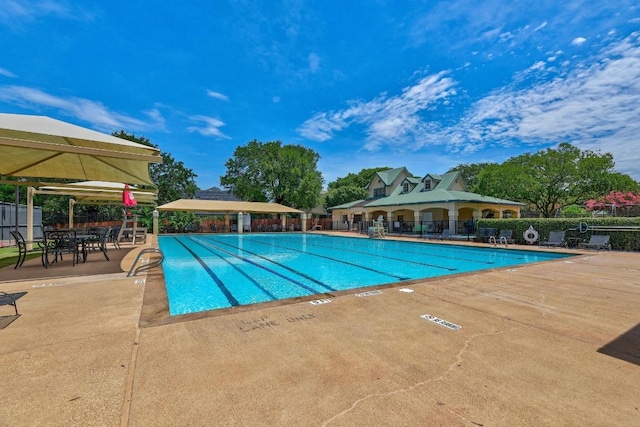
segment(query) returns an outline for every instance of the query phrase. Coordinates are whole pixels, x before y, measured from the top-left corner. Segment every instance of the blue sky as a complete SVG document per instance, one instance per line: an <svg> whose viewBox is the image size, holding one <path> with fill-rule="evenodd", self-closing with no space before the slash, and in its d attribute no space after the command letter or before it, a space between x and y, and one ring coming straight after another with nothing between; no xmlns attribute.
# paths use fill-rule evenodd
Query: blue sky
<svg viewBox="0 0 640 427"><path fill-rule="evenodd" d="M0 0L0 112L45 115L108 133L122 129L148 139L195 171L199 188L216 187L235 148L254 139L304 145L320 153L319 168L326 182L372 166L407 167L413 174L442 173L460 163L501 162L510 157L568 142L581 148L613 153L617 169L640 181L640 10L636 2L620 0L584 1L435 1L370 0L366 1L238 1L194 0L187 2L126 1Z"/></svg>

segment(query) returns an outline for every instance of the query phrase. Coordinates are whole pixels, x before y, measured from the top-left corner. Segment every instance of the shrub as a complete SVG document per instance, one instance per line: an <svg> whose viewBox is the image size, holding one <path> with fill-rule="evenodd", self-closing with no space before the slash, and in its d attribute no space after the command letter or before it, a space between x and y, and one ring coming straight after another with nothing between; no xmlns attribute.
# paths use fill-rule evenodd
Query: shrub
<svg viewBox="0 0 640 427"><path fill-rule="evenodd" d="M588 240L592 234L607 234L611 236L611 243L614 250L640 251L640 217L616 217L598 218L584 217L582 218L528 218L506 219L480 219L477 224L477 228L495 228L499 231L505 229L513 229L513 238L517 244L527 244L522 234L531 226L538 232L540 241L547 240L550 231L559 230L565 230L567 237L578 237ZM609 230L589 230L585 233L579 233L578 228L580 223L585 223L589 226L613 227ZM638 227L638 231L615 231L614 227L633 226Z"/></svg>

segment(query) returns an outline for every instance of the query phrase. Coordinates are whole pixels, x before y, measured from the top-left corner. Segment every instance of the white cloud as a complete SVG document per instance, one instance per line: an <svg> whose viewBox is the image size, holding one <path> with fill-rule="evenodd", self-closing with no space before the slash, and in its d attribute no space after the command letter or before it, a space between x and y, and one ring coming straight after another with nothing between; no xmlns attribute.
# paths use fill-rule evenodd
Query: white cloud
<svg viewBox="0 0 640 427"><path fill-rule="evenodd" d="M346 128L352 124L360 124L366 126L367 140L364 149L375 150L386 144L393 145L398 145L408 141L424 127L419 114L454 95L456 83L443 72L422 79L414 85L404 88L400 95L389 97L383 94L377 98L367 102L353 101L349 108L341 111L325 112L318 113L303 123L297 130L299 134L306 138L316 141L325 141L332 138L335 133Z"/></svg>
<svg viewBox="0 0 640 427"><path fill-rule="evenodd" d="M505 87L494 92L477 102L457 125L449 128L440 128L437 134L439 138L473 146L477 148L489 145L508 146L520 143L535 145L569 142L583 148L593 149L597 148L613 154L618 170L640 177L640 164L637 152L637 137L640 133L640 123L637 119L640 115L640 39L635 35L614 46L564 76L519 90L511 87Z"/></svg>
<svg viewBox="0 0 640 427"><path fill-rule="evenodd" d="M577 37L572 40L571 44L574 45L578 46L581 45L586 42L587 39L583 37Z"/></svg>
<svg viewBox="0 0 640 427"><path fill-rule="evenodd" d="M32 22L40 18L49 16L78 21L82 20L89 21L93 20L93 13L77 6L69 7L69 3L65 1L47 0L0 0L0 22L8 25L14 27L21 23Z"/></svg>
<svg viewBox="0 0 640 427"><path fill-rule="evenodd" d="M319 69L320 63L320 58L317 54L313 53L310 53L308 59L309 65L309 69L312 73L316 73Z"/></svg>
<svg viewBox="0 0 640 427"><path fill-rule="evenodd" d="M441 118L432 114L432 110L450 100L455 103L457 83L443 73L429 76L395 96L382 95L367 102L353 102L344 110L317 113L298 128L299 135L317 141L326 141L353 124L363 125L366 136L363 148L367 150L379 150L386 146L391 148L394 156L405 151L421 152L432 151L434 146L444 146L447 153L473 153L486 148L508 148L545 147L562 142L568 142L584 149L599 149L613 154L617 169L640 180L640 157L637 148L640 131L640 60L640 32L613 45L550 79L544 62L537 62L526 71L515 76L513 84L498 89L478 100L453 124L445 124Z"/></svg>
<svg viewBox="0 0 640 427"><path fill-rule="evenodd" d="M532 31L536 32L546 27L547 25L547 21L545 21L542 23Z"/></svg>
<svg viewBox="0 0 640 427"><path fill-rule="evenodd" d="M224 101L228 101L229 100L228 96L225 95L221 93L210 90L207 90L207 95L213 98Z"/></svg>
<svg viewBox="0 0 640 427"><path fill-rule="evenodd" d="M42 90L20 86L0 86L0 101L16 105L28 109L39 110L43 108L50 108L58 110L63 114L90 123L99 129L112 131L116 129L135 130L153 130L164 129L164 121L157 110L146 113L153 119L148 122L111 111L100 102L77 97L60 97L48 94Z"/></svg>
<svg viewBox="0 0 640 427"><path fill-rule="evenodd" d="M2 68L0 68L0 75L11 78L16 78L17 76L13 73L6 69Z"/></svg>
<svg viewBox="0 0 640 427"><path fill-rule="evenodd" d="M546 63L543 61L539 61L535 63L528 69L531 70L544 70L545 66Z"/></svg>
<svg viewBox="0 0 640 427"><path fill-rule="evenodd" d="M218 119L206 116L200 115L190 116L189 119L196 122L200 122L198 126L191 126L186 129L190 132L194 132L199 133L204 136L212 136L221 139L231 139L218 129L226 124Z"/></svg>

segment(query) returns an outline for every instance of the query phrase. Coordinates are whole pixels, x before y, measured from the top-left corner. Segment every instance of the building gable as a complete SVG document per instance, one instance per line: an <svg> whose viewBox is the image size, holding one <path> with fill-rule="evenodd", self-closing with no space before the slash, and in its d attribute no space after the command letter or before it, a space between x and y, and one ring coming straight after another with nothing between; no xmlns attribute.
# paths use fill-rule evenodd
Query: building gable
<svg viewBox="0 0 640 427"><path fill-rule="evenodd" d="M395 192L395 191L401 184L405 178L410 177L408 170L404 167L400 168L392 169L377 172L367 187L369 193L367 198L377 198L389 196Z"/></svg>

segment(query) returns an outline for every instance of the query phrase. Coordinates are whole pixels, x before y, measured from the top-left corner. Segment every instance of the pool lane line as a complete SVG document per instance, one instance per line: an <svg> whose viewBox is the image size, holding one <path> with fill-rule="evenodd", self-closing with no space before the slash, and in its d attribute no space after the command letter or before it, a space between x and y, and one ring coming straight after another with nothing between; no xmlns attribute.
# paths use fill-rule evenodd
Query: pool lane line
<svg viewBox="0 0 640 427"><path fill-rule="evenodd" d="M229 259L213 251L209 248L204 245L200 242L192 238L190 238L193 242L199 245L212 254L216 256L225 262L231 267L246 278L250 282L259 289L273 301L280 298L277 297L268 290L261 285L252 277L237 266L230 262Z"/></svg>
<svg viewBox="0 0 640 427"><path fill-rule="evenodd" d="M413 279L409 277L399 276L354 263L322 255L311 253L289 248L288 247L271 244L265 242L261 242L257 240L249 240L253 243L255 243L288 249L293 252L303 253L303 254L326 259L343 264L349 265L355 267L403 281ZM292 271L295 271L281 264L267 258L261 255L233 245L215 240L216 239L207 238L208 240L212 240L218 243L224 244L233 248L240 250L267 260L277 264Z"/></svg>
<svg viewBox="0 0 640 427"><path fill-rule="evenodd" d="M308 246L318 247L330 249L335 251L352 252L365 255L372 256L379 258L413 264L451 271L457 271L459 268L447 267L441 266L423 262L410 260L402 258L398 258L379 254L380 253L365 252L349 249L345 249L329 246L320 245L307 243ZM273 245L273 246L292 250L293 251L297 251L297 249L284 246L280 245ZM310 252L298 251L300 252L313 255L318 255ZM261 242L256 240L252 240L252 242L266 244L266 242ZM438 256L440 258L444 258L446 257Z"/></svg>
<svg viewBox="0 0 640 427"><path fill-rule="evenodd" d="M404 250L400 249L393 248L393 252L398 252L405 253L411 255L415 257L429 257L459 261L469 262L476 263L484 265L491 265L496 263L492 261L481 261L472 259L457 257L442 255L438 253L422 254ZM358 251L351 249L347 249L354 252L363 254L368 255L374 255L371 253ZM329 246L319 245L311 243L312 246L320 247L333 248ZM369 248L364 245L353 244L351 248L355 246L362 248ZM403 260L403 258L386 257L395 260Z"/></svg>
<svg viewBox="0 0 640 427"><path fill-rule="evenodd" d="M240 304L226 287L224 283L220 279L209 267L197 254L176 237L173 238L190 253L200 264L211 277L218 286L221 291L225 296L231 306L236 306L240 305Z"/></svg>
<svg viewBox="0 0 640 427"><path fill-rule="evenodd" d="M405 250L393 248L394 252L400 252L409 254L415 257L419 257L421 256L455 260L476 263L484 265L492 265L496 263L492 261L482 261L465 258L456 257L441 255L437 253L421 254ZM337 250L350 250L352 249L342 249L331 246L319 245L312 241L312 243L307 242L307 245L311 246L320 247ZM362 252L356 250L352 250L354 252L369 255L380 256L376 253ZM350 247L356 246L362 248L369 247L365 245L352 244ZM405 260L403 258L386 257L393 260ZM508 258L523 259L525 257L510 257ZM403 243L416 244L416 242L400 242ZM396 240L391 243L401 243ZM433 266L425 263L424 265ZM442 248L440 252L446 249Z"/></svg>
<svg viewBox="0 0 640 427"><path fill-rule="evenodd" d="M486 251L491 250L493 254L500 250L499 254L501 257L519 260L523 260L526 258L517 254L516 251L523 251L521 250L516 250L505 248L492 246L490 247L484 247L480 246L476 247L470 247L459 245L454 245L456 250L466 252L476 250ZM435 244L431 245L431 248L439 252L450 250L450 245L444 245L436 242ZM424 255L458 260L470 262L474 262L474 260L467 258L450 257L431 253ZM418 242L392 240L394 241L386 241L395 244L414 244ZM415 255L421 255L405 250L398 250L402 252ZM338 236L332 236L332 238L344 239L344 237ZM495 264L495 262L489 262L489 264ZM357 245L362 247L364 245Z"/></svg>
<svg viewBox="0 0 640 427"><path fill-rule="evenodd" d="M259 264L249 259L232 253L209 242L204 243L222 252L246 262L291 282L300 287L307 290L313 294L321 293L321 291L316 290L292 278L286 276L268 267ZM330 291L336 291L338 290L312 277L276 262L256 254L254 254L249 251L244 251L281 267L285 269L308 279ZM213 242L225 244L226 243L215 240ZM226 244L228 246L238 249L240 249L232 245ZM191 237L190 239L195 241L195 238ZM202 243L198 242L202 245Z"/></svg>

